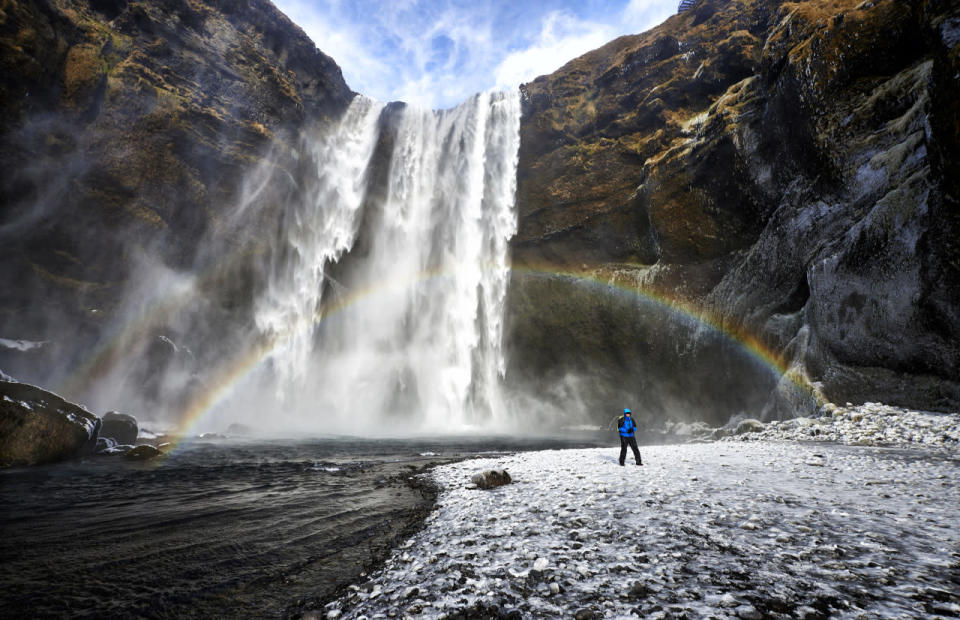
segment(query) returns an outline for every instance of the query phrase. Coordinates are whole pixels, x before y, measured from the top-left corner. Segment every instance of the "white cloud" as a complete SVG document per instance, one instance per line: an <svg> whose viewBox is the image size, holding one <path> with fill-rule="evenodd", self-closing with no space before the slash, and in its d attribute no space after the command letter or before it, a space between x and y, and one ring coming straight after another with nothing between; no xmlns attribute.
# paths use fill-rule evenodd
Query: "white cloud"
<svg viewBox="0 0 960 620"><path fill-rule="evenodd" d="M529 47L508 54L495 70L495 83L498 88L514 88L539 76L553 72L571 60L585 53L601 46L616 36L616 31L612 26L576 19L564 12L552 12L544 17L539 36Z"/></svg>
<svg viewBox="0 0 960 620"><path fill-rule="evenodd" d="M397 0L387 3L369 3L377 8L358 17L353 3L340 0L275 0L277 6L305 31L322 51L332 57L341 67L348 85L354 90L381 101L398 100L426 107L451 107L477 92L491 88L513 88L538 76L555 71L565 63L623 34L642 32L676 11L676 0L630 0L623 9L595 19L578 18L569 10L544 11L539 20L493 25L506 9L501 0L481 1L466 4L452 0ZM536 28L532 37L524 26L528 23Z"/></svg>
<svg viewBox="0 0 960 620"><path fill-rule="evenodd" d="M621 22L625 28L622 34L631 33L641 33L661 23L676 12L679 2L674 0L631 0L621 14Z"/></svg>
<svg viewBox="0 0 960 620"><path fill-rule="evenodd" d="M375 98L380 98L373 92L377 86L388 84L393 73L387 59L380 58L375 48L365 42L362 30L354 25L341 21L336 10L337 2L326 11L319 12L308 2L297 0L279 0L276 4L292 21L302 28L320 50L333 58L342 69L348 85L354 90Z"/></svg>

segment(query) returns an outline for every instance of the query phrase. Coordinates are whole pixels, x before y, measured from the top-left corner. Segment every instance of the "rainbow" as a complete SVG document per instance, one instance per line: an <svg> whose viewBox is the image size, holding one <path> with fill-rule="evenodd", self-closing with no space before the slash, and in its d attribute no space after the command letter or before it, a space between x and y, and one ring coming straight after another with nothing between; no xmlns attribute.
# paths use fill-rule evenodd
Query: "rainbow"
<svg viewBox="0 0 960 620"><path fill-rule="evenodd" d="M576 284L593 287L602 295L614 294L639 299L667 312L686 318L734 343L737 347L769 369L777 379L785 378L801 393L814 400L819 407L824 400L802 372L790 367L789 360L744 328L724 321L718 316L695 304L640 285L622 273L635 273L650 266L622 265L620 270L560 270L546 266L517 265L510 268L512 272L521 276L565 279ZM178 439L174 442L174 447L190 436L193 429L247 377L270 357L284 341L302 330L310 330L339 313L394 288L416 286L435 278L452 277L456 270L447 269L442 271L426 271L413 275L406 280L357 290L321 305L311 319L291 326L284 332L264 336L219 366L207 377L205 388L194 395L180 412L176 426ZM104 372L123 358L136 334L143 333L144 328L159 325L189 300L189 293L184 293L164 300L143 316L120 329L111 341L102 347L76 372L65 382L64 387L72 389Z"/></svg>
<svg viewBox="0 0 960 620"><path fill-rule="evenodd" d="M769 369L777 379L785 378L801 393L814 400L818 406L823 404L821 396L800 371L790 368L788 360L745 329L722 322L717 316L694 304L670 297L662 293L638 287L599 271L575 271L517 266L511 269L516 274L538 277L567 279L579 284L602 288L601 293L625 295L641 299L666 311L688 318L733 342L743 351ZM335 315L384 291L394 287L415 285L436 278L453 276L449 272L423 272L403 282L384 287L371 287L354 292L322 307L315 313L313 320L292 328L287 333L274 335L241 353L218 370L208 382L207 389L196 395L181 413L178 426L182 436L187 437L192 429L246 377L269 357L280 343L299 329L310 329Z"/></svg>

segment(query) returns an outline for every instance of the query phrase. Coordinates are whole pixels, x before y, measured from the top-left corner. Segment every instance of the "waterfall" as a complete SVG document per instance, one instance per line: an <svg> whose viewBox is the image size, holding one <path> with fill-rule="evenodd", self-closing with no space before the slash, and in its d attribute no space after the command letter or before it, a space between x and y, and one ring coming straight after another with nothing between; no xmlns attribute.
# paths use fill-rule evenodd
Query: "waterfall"
<svg viewBox="0 0 960 620"><path fill-rule="evenodd" d="M277 339L269 358L284 406L315 428L354 430L391 421L392 432L415 429L452 430L475 424L496 424L505 420L499 384L506 366L501 345L508 270L508 242L517 227L514 205L519 137L519 93L480 93L452 110L431 111L400 105L385 106L357 96L335 130L315 139L307 150L315 167L287 211L273 256L268 286L257 304L256 325L263 335Z"/></svg>
<svg viewBox="0 0 960 620"><path fill-rule="evenodd" d="M257 329L266 336L280 338L273 360L278 366L278 373L285 387L303 376L311 356L311 336L317 310L321 302L321 291L327 265L339 259L355 240L365 189L365 174L377 139L378 119L383 106L363 97L356 97L333 132L321 139L308 141L306 151L315 168L298 181L307 185L285 204L285 220L271 272L267 274L266 291L257 303L255 318Z"/></svg>

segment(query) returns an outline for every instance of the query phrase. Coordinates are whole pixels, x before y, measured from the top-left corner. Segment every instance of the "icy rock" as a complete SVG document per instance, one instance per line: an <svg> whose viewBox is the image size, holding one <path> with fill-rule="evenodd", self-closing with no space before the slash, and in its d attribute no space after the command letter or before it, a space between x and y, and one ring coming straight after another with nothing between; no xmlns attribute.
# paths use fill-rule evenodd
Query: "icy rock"
<svg viewBox="0 0 960 620"><path fill-rule="evenodd" d="M118 444L135 444L138 436L139 429L137 419L131 415L110 411L105 414L102 419L102 425L99 436L112 439Z"/></svg>
<svg viewBox="0 0 960 620"><path fill-rule="evenodd" d="M585 608L577 610L574 614L574 620L594 620L598 615L591 609Z"/></svg>
<svg viewBox="0 0 960 620"><path fill-rule="evenodd" d="M734 612L736 613L737 617L746 620L761 620L763 616L754 606L747 604L737 606Z"/></svg>
<svg viewBox="0 0 960 620"><path fill-rule="evenodd" d="M545 558L538 558L534 563L533 570L540 571L544 571L548 567L549 563Z"/></svg>
<svg viewBox="0 0 960 620"><path fill-rule="evenodd" d="M101 436L97 440L95 451L97 454L116 448L117 442L113 439Z"/></svg>
<svg viewBox="0 0 960 620"><path fill-rule="evenodd" d="M762 432L766 426L763 422L755 419L744 419L736 426L735 434L740 435L751 433Z"/></svg>
<svg viewBox="0 0 960 620"><path fill-rule="evenodd" d="M0 385L0 466L19 466L49 463L92 454L95 450L101 424L101 420L81 406L71 403L52 393L28 384L2 381Z"/></svg>
<svg viewBox="0 0 960 620"><path fill-rule="evenodd" d="M508 472L504 469L496 469L494 470L489 470L477 473L471 477L471 482L481 489L489 489L509 484L512 480Z"/></svg>
<svg viewBox="0 0 960 620"><path fill-rule="evenodd" d="M132 445L113 445L102 449L98 449L96 453L99 456L124 456L136 447Z"/></svg>
<svg viewBox="0 0 960 620"><path fill-rule="evenodd" d="M125 453L125 457L132 460L148 460L162 455L162 452L156 448L150 445L145 444L143 445L137 446Z"/></svg>

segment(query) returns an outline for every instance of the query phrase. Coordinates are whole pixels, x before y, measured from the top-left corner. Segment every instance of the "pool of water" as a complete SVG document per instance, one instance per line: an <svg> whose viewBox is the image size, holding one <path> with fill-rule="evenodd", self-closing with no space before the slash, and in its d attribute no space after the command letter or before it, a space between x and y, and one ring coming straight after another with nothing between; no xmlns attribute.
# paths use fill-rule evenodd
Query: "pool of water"
<svg viewBox="0 0 960 620"><path fill-rule="evenodd" d="M478 455L552 448L612 445L609 432L548 440L489 437L376 440L349 438L324 438L289 441L220 440L184 442L171 455L149 462L130 462L121 457L95 457L77 463L0 471L0 605L4 617L284 617L327 597L377 563L399 539L414 530L433 504L431 489L408 483L411 474L431 465Z"/></svg>

